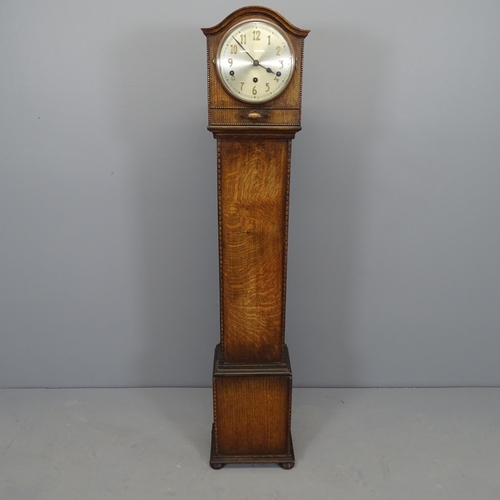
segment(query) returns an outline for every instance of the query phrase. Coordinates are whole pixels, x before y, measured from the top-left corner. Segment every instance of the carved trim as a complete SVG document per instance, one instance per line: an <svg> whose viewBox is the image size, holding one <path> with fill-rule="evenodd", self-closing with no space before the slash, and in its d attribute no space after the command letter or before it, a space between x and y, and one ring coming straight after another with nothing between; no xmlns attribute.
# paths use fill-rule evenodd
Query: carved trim
<svg viewBox="0 0 500 500"><path fill-rule="evenodd" d="M299 108L298 106L299 114L299 122L301 122L302 97L303 89L303 68L304 46L304 41L302 38L301 42L300 55L300 75L299 96Z"/></svg>
<svg viewBox="0 0 500 500"><path fill-rule="evenodd" d="M216 387L215 383L212 384L212 388L213 396L212 394L213 402L213 408L214 416L213 431L214 437L215 453L218 454L219 452L218 440L217 429L217 414L216 391Z"/></svg>
<svg viewBox="0 0 500 500"><path fill-rule="evenodd" d="M223 280L223 271L222 267L223 257L222 232L222 195L221 191L222 173L222 167L221 163L222 159L221 152L221 143L219 139L217 139L217 180L218 202L218 232L219 254L219 292L220 314L220 330L221 352L224 353L224 325Z"/></svg>
<svg viewBox="0 0 500 500"><path fill-rule="evenodd" d="M242 109L240 110L245 110L252 109L253 106L250 104L247 106L212 106L212 109L235 110ZM277 106L271 107L267 106L269 107L260 107L257 109L262 110L300 110L300 107L281 106Z"/></svg>
<svg viewBox="0 0 500 500"><path fill-rule="evenodd" d="M266 122L267 123L260 123L252 121L250 122L229 123L221 122L223 123L213 122L211 123L211 127L222 126L261 126L276 127L291 126L289 127L299 126L299 122L295 123L284 123L274 124ZM270 115L263 115L262 119L268 118ZM244 118L246 115L240 115L240 118Z"/></svg>
<svg viewBox="0 0 500 500"><path fill-rule="evenodd" d="M211 108L212 110L211 102L210 81L210 42L208 38L207 39L207 90L208 112L208 123L212 122L211 121Z"/></svg>
<svg viewBox="0 0 500 500"><path fill-rule="evenodd" d="M288 139L288 146L287 171L285 198L284 232L283 266L283 283L282 288L283 292L282 305L282 347L284 353L285 351L285 330L286 308L286 296L287 274L288 243L289 208L290 183L291 171L291 156L292 140Z"/></svg>
<svg viewBox="0 0 500 500"><path fill-rule="evenodd" d="M216 347L214 364L213 369L213 377L236 376L254 376L258 375L271 376L287 376L292 377L292 373L291 368L288 349L285 343L283 349L282 362L241 363L227 363L223 362L223 354L220 344Z"/></svg>
<svg viewBox="0 0 500 500"><path fill-rule="evenodd" d="M296 125L291 125L286 127L282 126L270 126L266 127L263 125L259 127L253 127L243 124L241 125L220 125L207 127L209 131L211 131L216 139L225 138L233 138L240 139L251 138L249 139L261 137L267 139L293 139L296 133L301 130L301 127Z"/></svg>

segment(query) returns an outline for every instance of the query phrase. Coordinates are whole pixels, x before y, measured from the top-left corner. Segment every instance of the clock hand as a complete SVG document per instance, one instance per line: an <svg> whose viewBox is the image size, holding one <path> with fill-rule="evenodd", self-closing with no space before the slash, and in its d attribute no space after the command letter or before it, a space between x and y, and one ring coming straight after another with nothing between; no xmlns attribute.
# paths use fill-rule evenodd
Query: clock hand
<svg viewBox="0 0 500 500"><path fill-rule="evenodd" d="M235 40L235 41L243 50L252 60L254 66L259 66L263 68L269 73L275 74L273 70L269 67L266 68L266 67L261 64L258 60L254 58L234 36L231 37Z"/></svg>
<svg viewBox="0 0 500 500"><path fill-rule="evenodd" d="M269 67L267 68L261 64L260 63L259 61L259 66L264 68L266 71L266 72L274 74L276 73Z"/></svg>
<svg viewBox="0 0 500 500"><path fill-rule="evenodd" d="M233 36L232 37L236 42L243 50L252 60L254 63L254 65L257 65L259 64L257 60L257 64L256 63L256 61L251 55L237 39Z"/></svg>

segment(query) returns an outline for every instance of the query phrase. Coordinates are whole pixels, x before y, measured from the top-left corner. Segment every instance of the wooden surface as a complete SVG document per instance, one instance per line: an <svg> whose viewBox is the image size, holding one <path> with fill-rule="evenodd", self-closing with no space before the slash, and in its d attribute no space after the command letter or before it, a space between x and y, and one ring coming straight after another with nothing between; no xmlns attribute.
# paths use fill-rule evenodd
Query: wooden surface
<svg viewBox="0 0 500 500"><path fill-rule="evenodd" d="M291 387L291 377L261 377L230 377L216 378L214 382L216 393L215 399L216 452L222 455L259 455L263 454L278 455L286 455L289 451L289 443L290 431L288 414L289 402Z"/></svg>
<svg viewBox="0 0 500 500"><path fill-rule="evenodd" d="M221 291L221 339L224 361L229 363L246 362L278 362L282 360L284 335L285 281L288 198L290 140L251 139L243 140L220 139L218 143L219 159L219 188Z"/></svg>
<svg viewBox="0 0 500 500"><path fill-rule="evenodd" d="M290 126L300 129L303 41L309 31L300 29L293 25L277 12L264 7L252 6L239 9L228 16L220 23L214 27L202 29L207 38L208 109L210 129L227 126L257 126L277 127ZM216 61L220 43L227 31L237 24L256 18L275 23L285 32L289 39L291 47L295 57L295 71L287 88L275 99L264 104L248 103L241 102L226 91L218 76ZM261 118L253 119L248 117L249 113L256 110L261 114Z"/></svg>
<svg viewBox="0 0 500 500"><path fill-rule="evenodd" d="M217 140L221 339L220 349L216 350L213 379L214 421L210 464L215 469L228 463L263 462L277 462L284 468L292 468L295 462L291 437L291 408L292 374L284 341L290 164L292 139L300 128L303 41L308 32L295 27L279 14L267 8L251 6L238 9L217 25L203 30L207 40L209 129ZM288 86L274 99L264 104L243 103L227 92L218 75L216 61L220 44L226 33L236 25L252 19L266 20L278 26L287 35L295 60L295 70Z"/></svg>

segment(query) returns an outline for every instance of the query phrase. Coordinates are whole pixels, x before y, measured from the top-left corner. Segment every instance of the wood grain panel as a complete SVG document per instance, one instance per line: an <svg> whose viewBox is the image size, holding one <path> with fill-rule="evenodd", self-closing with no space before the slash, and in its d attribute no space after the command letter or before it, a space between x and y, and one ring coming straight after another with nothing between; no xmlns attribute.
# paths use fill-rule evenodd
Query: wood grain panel
<svg viewBox="0 0 500 500"><path fill-rule="evenodd" d="M283 322L284 294L284 267L286 256L286 222L289 156L289 141L260 139L236 140L219 140L220 239L221 279L221 339L224 361L229 363L248 362L276 362L282 359L284 326Z"/></svg>
<svg viewBox="0 0 500 500"><path fill-rule="evenodd" d="M293 126L297 127L300 126L300 109L278 109L258 107L250 108L236 107L234 108L222 108L218 109L214 108L211 111L211 125L216 126L226 126L230 125L249 126ZM254 119L248 116L253 112L260 114L260 118Z"/></svg>
<svg viewBox="0 0 500 500"><path fill-rule="evenodd" d="M215 430L216 440L216 453L222 455L285 455L290 454L290 415L291 377L231 377L215 378L214 385Z"/></svg>

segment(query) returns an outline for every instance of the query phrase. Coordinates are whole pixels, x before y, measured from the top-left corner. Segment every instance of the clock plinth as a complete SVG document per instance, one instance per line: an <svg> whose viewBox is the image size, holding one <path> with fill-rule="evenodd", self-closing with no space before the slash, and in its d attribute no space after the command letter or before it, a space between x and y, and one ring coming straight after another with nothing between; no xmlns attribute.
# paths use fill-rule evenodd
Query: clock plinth
<svg viewBox="0 0 500 500"><path fill-rule="evenodd" d="M272 463L287 464L287 468L292 468L295 462L290 428L291 418L292 374L286 345L284 349L284 358L282 362L267 363L230 364L222 361L221 348L218 344L215 354L213 376L214 418L210 463L212 467L219 468L226 463Z"/></svg>
<svg viewBox="0 0 500 500"><path fill-rule="evenodd" d="M292 140L300 128L300 118L303 40L308 32L294 27L279 14L265 7L246 7L236 11L216 26L203 30L207 37L208 71L209 129L217 140L220 287L221 343L216 347L213 376L214 419L210 465L217 469L228 463L277 463L286 470L294 466L291 426L292 373L285 340L285 313L289 191Z"/></svg>

